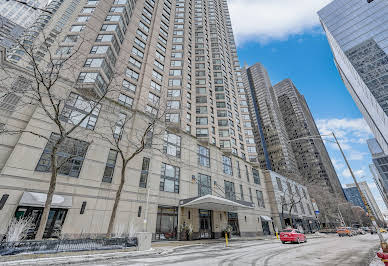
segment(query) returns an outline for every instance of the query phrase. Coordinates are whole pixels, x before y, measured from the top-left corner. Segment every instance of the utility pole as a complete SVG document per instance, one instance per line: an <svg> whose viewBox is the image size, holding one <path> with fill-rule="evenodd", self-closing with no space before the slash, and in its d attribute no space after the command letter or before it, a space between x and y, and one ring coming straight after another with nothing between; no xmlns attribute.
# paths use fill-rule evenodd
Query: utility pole
<svg viewBox="0 0 388 266"><path fill-rule="evenodd" d="M360 194L362 200L365 206L366 206L367 212L371 220L374 227L375 227L380 240L381 246L384 252L388 252L388 247L380 231L380 229L376 222L375 218L372 212L360 187L352 170L344 153L333 131L332 134L333 138L334 136L335 141L337 144L344 159L349 171L358 190Z"/></svg>

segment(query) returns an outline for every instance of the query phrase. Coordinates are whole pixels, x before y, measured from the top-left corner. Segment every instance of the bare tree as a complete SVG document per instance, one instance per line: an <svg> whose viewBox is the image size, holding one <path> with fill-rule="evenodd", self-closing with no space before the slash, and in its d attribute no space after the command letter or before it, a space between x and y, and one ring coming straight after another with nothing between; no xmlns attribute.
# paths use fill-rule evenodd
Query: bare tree
<svg viewBox="0 0 388 266"><path fill-rule="evenodd" d="M297 187L295 187L295 191L293 190L292 189L291 185L287 180L287 187L283 190L283 194L281 197L281 213L283 218L286 211L288 213L290 217L291 227L293 227L292 211L297 208L297 205L302 204L303 199L306 199L303 193L303 195L302 195Z"/></svg>
<svg viewBox="0 0 388 266"><path fill-rule="evenodd" d="M11 129L4 127L0 130L0 134L29 134L46 140L49 148L46 159L50 161L49 170L51 174L47 196L35 239L42 239L44 234L49 212L56 187L58 174L67 163L73 160L74 156L60 157L57 152L63 148L74 149L78 147L66 147L68 139L74 136L80 127L94 127L95 121L89 118L100 111L103 101L112 90L114 77L109 82L98 87L94 84L83 85L70 73L80 73L74 70L80 69L79 59L80 49L84 40L78 39L78 46L74 46L72 51L52 53L48 39L42 34L43 41L39 48L45 46L47 54L43 59L38 55L38 45L27 44L22 40L17 42L24 54L24 67L13 66L10 62L0 62L0 99L14 111L19 111L28 106L33 106L40 116L54 125L54 134L49 137L37 130L31 129ZM73 112L65 107L71 101L80 101L82 112ZM13 97L17 97L17 101L6 101ZM76 100L70 92L77 92ZM15 76L15 71L21 74ZM118 73L113 73L113 77Z"/></svg>
<svg viewBox="0 0 388 266"><path fill-rule="evenodd" d="M120 159L121 166L120 179L120 183L115 195L113 207L106 235L106 237L111 237L114 229L117 213L117 212L126 178L127 172L127 167L129 163L146 149L150 149L158 151L161 144L154 143L153 139L164 134L166 128L164 124L164 113L160 110L158 115L154 114L154 115L128 109L126 112L118 111L114 108L111 108L112 114L118 114L117 120L105 119L107 123L105 132L95 132L93 133L108 143L117 153ZM108 176L113 176L113 172L108 174ZM110 182L112 181L110 177Z"/></svg>

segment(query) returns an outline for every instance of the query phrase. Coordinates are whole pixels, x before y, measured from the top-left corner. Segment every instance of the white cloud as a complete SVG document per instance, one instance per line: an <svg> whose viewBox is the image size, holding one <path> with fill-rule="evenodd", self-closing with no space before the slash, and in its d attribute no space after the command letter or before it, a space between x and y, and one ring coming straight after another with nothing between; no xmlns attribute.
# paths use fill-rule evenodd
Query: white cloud
<svg viewBox="0 0 388 266"><path fill-rule="evenodd" d="M261 42L266 42L272 40L287 39L288 36L302 33L306 31L312 31L320 25L317 11L333 0L274 0L270 1L266 0L228 0L230 13L236 39L238 43L250 40Z"/></svg>
<svg viewBox="0 0 388 266"><path fill-rule="evenodd" d="M351 144L365 144L367 139L372 137L371 131L369 127L363 118L359 118L353 119L346 118L340 119L334 118L332 119L320 119L316 120L317 127L322 135L328 135L334 132L336 136L339 140L342 148L346 150L351 149ZM333 144L332 146L334 149L335 147Z"/></svg>
<svg viewBox="0 0 388 266"><path fill-rule="evenodd" d="M361 169L357 170L353 170L353 172L356 177L356 178L360 178L364 176L365 176L365 171ZM341 174L344 178L350 178L351 176L350 172L347 168L343 170Z"/></svg>

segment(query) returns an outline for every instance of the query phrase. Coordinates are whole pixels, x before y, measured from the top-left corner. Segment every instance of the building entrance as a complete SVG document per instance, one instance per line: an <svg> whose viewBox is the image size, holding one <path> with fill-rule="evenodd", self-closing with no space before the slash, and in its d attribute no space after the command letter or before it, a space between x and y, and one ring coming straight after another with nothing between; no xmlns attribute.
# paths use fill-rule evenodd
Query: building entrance
<svg viewBox="0 0 388 266"><path fill-rule="evenodd" d="M199 229L200 237L201 239L205 238L212 238L212 211L208 210L201 210L200 208L199 213L199 219L200 231Z"/></svg>

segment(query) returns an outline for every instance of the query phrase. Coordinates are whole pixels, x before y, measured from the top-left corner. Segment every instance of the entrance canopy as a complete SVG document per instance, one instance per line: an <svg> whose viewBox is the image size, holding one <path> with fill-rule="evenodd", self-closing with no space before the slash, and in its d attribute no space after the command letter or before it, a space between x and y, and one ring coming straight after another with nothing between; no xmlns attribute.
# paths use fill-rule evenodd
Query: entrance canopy
<svg viewBox="0 0 388 266"><path fill-rule="evenodd" d="M24 192L21 199L19 203L20 207L21 206L44 207L47 198L47 194L43 193L29 192ZM51 208L71 208L72 206L72 197L70 196L58 195L54 195L52 201Z"/></svg>
<svg viewBox="0 0 388 266"><path fill-rule="evenodd" d="M218 211L223 211L228 212L242 210L253 209L253 203L249 202L241 201L233 201L223 198L212 195L207 195L200 197L196 197L183 200L180 201L180 207L186 207L202 209Z"/></svg>
<svg viewBox="0 0 388 266"><path fill-rule="evenodd" d="M267 216L262 215L264 216L261 216L261 219L264 221L268 221L268 222L273 220L269 217Z"/></svg>

